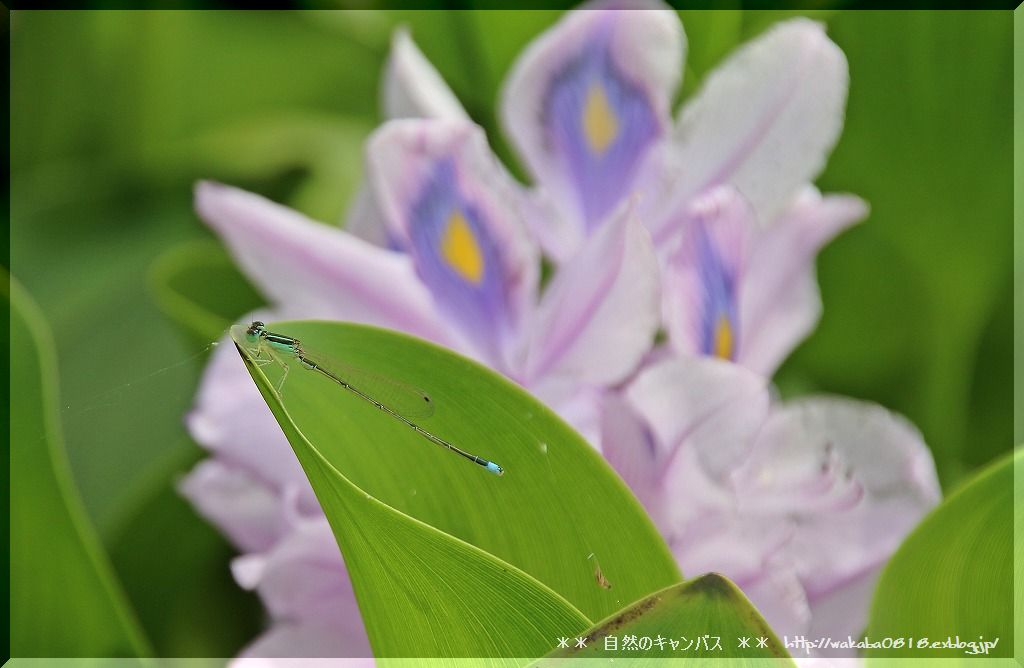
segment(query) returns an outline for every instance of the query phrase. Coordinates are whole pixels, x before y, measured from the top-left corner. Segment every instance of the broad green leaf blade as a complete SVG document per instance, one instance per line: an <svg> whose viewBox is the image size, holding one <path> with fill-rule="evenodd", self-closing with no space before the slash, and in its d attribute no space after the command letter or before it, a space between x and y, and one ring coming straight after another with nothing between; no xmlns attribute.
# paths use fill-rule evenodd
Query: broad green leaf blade
<svg viewBox="0 0 1024 668"><path fill-rule="evenodd" d="M548 650L552 634L562 629L583 629L590 622L564 599L523 572L485 552L391 508L353 484L303 436L282 404L278 403L276 392L250 359L245 361L265 398L288 436L329 520L344 556L376 657L534 656Z"/></svg>
<svg viewBox="0 0 1024 668"><path fill-rule="evenodd" d="M339 539L375 649L384 655L459 655L457 647L432 644L428 620L402 615L394 606L456 606L473 616L460 622L490 624L494 638L474 633L461 656L509 654L508 635L517 633L535 637L539 612L528 613L532 629L493 626L476 601L463 601L462 584L430 584L462 577L453 565L423 565L399 556L403 543L394 536L410 534L403 541L428 543L432 555L454 552L448 559L481 560L481 576L497 577L496 565L504 561L542 583L570 603L560 624L544 624L545 643L530 645L538 656L554 648L554 638L569 631L570 622L602 618L632 601L681 579L670 553L632 495L592 448L544 406L499 375L446 350L406 336L362 326L321 322L274 323L270 330L301 339L310 357L332 358L428 391L436 412L420 426L466 450L504 466L506 474L501 478L415 434L410 428L293 360L280 398L274 389L283 371L274 364L257 366L243 354L254 378L301 460ZM498 598L520 598L528 579L504 573L488 588L513 587ZM431 593L383 586L392 581L414 581ZM611 588L603 588L595 577L594 553ZM425 648L411 643L410 626L417 627L417 642L428 642ZM508 604L486 601L488 609ZM541 587L529 595L543 599Z"/></svg>
<svg viewBox="0 0 1024 668"><path fill-rule="evenodd" d="M72 478L54 410L57 406L56 369L50 336L42 316L18 283L11 279L11 391L10 460L11 465L10 512L11 655L24 657L95 656L135 656L152 654L149 645L137 623L97 537L84 511Z"/></svg>
<svg viewBox="0 0 1024 668"><path fill-rule="evenodd" d="M958 636L964 642L998 639L998 644L988 652L987 657L1013 657L1013 516L1015 504L1013 496L1014 468L1024 470L1024 451L1019 451L987 468L951 495L921 523L897 551L882 573L873 601L868 630L869 637L911 637L915 639L914 647L868 650L869 655L926 658L965 657L964 647L936 648L919 648L916 643L922 640L945 641Z"/></svg>
<svg viewBox="0 0 1024 668"><path fill-rule="evenodd" d="M743 665L744 660L755 660L788 658L787 652L759 613L734 584L723 576L712 573L675 585L651 595L627 607L580 635L585 637L585 647L577 649L574 638L570 638L569 647L552 652L551 658L615 658L618 666L623 658L627 666L631 657L639 661L654 659L685 659L689 661L731 659L729 665ZM631 643L625 639L631 636L635 640L643 638L652 640L649 647L646 642ZM740 646L739 638L747 638L747 647ZM673 648L672 641L679 643Z"/></svg>
<svg viewBox="0 0 1024 668"><path fill-rule="evenodd" d="M375 655L385 657L535 656L547 650L555 630L585 628L590 621L561 597L521 571L483 551L390 508L350 483L311 447L299 457L317 489L317 495L333 526L351 575Z"/></svg>

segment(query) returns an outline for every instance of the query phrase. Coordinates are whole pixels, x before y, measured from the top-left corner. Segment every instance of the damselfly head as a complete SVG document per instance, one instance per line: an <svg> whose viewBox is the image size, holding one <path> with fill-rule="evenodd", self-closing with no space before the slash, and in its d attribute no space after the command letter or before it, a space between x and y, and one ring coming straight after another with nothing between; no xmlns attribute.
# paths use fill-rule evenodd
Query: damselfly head
<svg viewBox="0 0 1024 668"><path fill-rule="evenodd" d="M255 343L266 331L264 323L260 321L253 321L246 331L246 337L249 342Z"/></svg>

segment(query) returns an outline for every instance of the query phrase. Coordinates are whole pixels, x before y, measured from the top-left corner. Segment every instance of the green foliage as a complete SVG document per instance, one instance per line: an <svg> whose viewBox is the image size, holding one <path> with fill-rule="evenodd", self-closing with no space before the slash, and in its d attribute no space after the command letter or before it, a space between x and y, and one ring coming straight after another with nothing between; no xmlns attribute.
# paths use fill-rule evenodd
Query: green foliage
<svg viewBox="0 0 1024 668"><path fill-rule="evenodd" d="M181 327L195 345L200 346L218 338L225 332L239 314L255 309L263 303L261 297L235 266L220 243L205 240L180 244L169 249L158 258L151 273L151 284L154 297L166 316Z"/></svg>
<svg viewBox="0 0 1024 668"><path fill-rule="evenodd" d="M225 564L229 550L169 489L200 453L184 436L180 420L194 393L202 347L260 299L221 252L194 242L213 243L191 209L191 186L199 178L217 179L252 189L332 224L339 220L360 173L362 136L378 121L377 84L391 29L402 21L480 123L501 157L512 162L512 153L498 129L495 95L514 57L558 12L347 12L286 14L199 12L16 13L11 15L11 260L52 329L62 386L62 423L70 466L86 512L109 550L158 653L229 655L255 624L252 597L224 600L222 643L211 634L189 645L188 619L175 618L202 586L219 593L233 587ZM1012 291L1009 215L1013 182L1010 161L1010 15L1006 13L816 13L850 60L851 84L846 130L822 178L822 189L858 192L873 205L871 218L826 249L819 262L824 309L822 324L775 378L786 395L826 390L873 400L906 414L925 433L946 489L1008 449L1014 433L1010 375L1024 356L1010 366ZM682 12L690 50L682 100L735 45L786 15L751 11L721 14ZM191 546L153 585L141 575L164 556L147 517L160 518L163 530ZM48 518L24 504L25 517L43 523ZM190 582L189 568L203 573Z"/></svg>
<svg viewBox="0 0 1024 668"><path fill-rule="evenodd" d="M964 642L999 639L987 656L1012 658L1014 633L1013 565L1014 545L1014 512L1024 513L1024 499L1014 500L1014 474L1024 476L1024 450L1018 450L983 471L951 495L918 526L892 558L882 573L872 606L868 635L873 638L898 637L942 641L959 636ZM868 655L939 658L965 657L964 648L921 649L915 645L896 650L870 649Z"/></svg>
<svg viewBox="0 0 1024 668"><path fill-rule="evenodd" d="M1013 13L1014 37L1014 132L1013 136L1014 150L1014 170L1017 175L1024 173L1024 10ZM1014 178L1014 216L1013 253L1014 259L1013 282L1013 332L1024 332L1024 204L1024 179ZM1015 336L1013 350L1014 388L1013 413L1014 417L1013 442L1020 443L1024 440L1024 337Z"/></svg>
<svg viewBox="0 0 1024 668"><path fill-rule="evenodd" d="M52 344L42 316L17 282L10 281L11 336L11 389L11 503L10 514L11 654L22 657L99 656L144 656L151 651L82 506L71 475L55 411L58 401Z"/></svg>
<svg viewBox="0 0 1024 668"><path fill-rule="evenodd" d="M632 658L642 665L645 659L686 657L687 665L714 665L714 661L729 658L729 666L751 664L756 666L757 660L787 658L788 654L771 629L738 588L726 578L717 574L708 574L652 594L599 623L585 633L587 640L586 649L577 649L574 645L553 652L550 657L573 658L604 658L617 657L616 665L631 665ZM688 650L669 651L669 645L642 650L621 648L621 639L626 635L654 638L666 633L674 640L684 639L680 646L685 646L689 640L695 641ZM608 650L605 645L605 637L616 637L618 650ZM748 638L749 646L745 648L739 646L738 638ZM717 651L710 650L716 641L709 636L717 638L721 646ZM702 650L697 643L697 638L704 638L705 645ZM772 666L793 665L776 661ZM763 640L765 647L759 647L759 640Z"/></svg>
<svg viewBox="0 0 1024 668"><path fill-rule="evenodd" d="M231 183L273 180L283 174L294 174L298 177L289 197L291 205L312 218L330 221L338 220L353 195L362 174L362 143L374 127L369 122L332 114L316 113L282 113L254 118L247 118L198 133L183 140L160 146L150 158L161 166L161 172L165 177L177 174L193 175L200 169Z"/></svg>
<svg viewBox="0 0 1024 668"><path fill-rule="evenodd" d="M108 541L111 561L157 656L214 657L235 655L258 635L265 621L265 610L256 595L240 588L231 576L229 564L236 552L218 531L197 516L194 508L177 491L176 484L182 473L202 456L197 446L188 441L175 448L173 457L161 464L151 479L141 486L140 495L121 525Z"/></svg>
<svg viewBox="0 0 1024 668"><path fill-rule="evenodd" d="M848 56L851 78L846 127L820 181L821 189L855 192L871 204L870 218L827 247L818 260L824 311L820 327L779 374L780 383L802 392L815 389L872 399L906 415L921 429L934 454L944 488L951 489L968 471L1008 450L1013 442L1010 348L1011 330L1012 184L1011 17L1009 13L905 12L884 13L839 12L829 20L829 33Z"/></svg>
<svg viewBox="0 0 1024 668"><path fill-rule="evenodd" d="M421 425L465 449L502 465L507 473L500 478L430 442L351 393L294 361L280 396L274 389L283 370L272 364L257 366L246 354L242 357L298 456L339 541L376 655L383 656L539 656L552 649L556 637L577 632L629 602L681 579L673 558L638 503L592 448L543 405L499 375L450 352L412 338L367 327L323 322L277 323L270 329L301 339L311 356L330 356L429 391L437 412ZM612 588L603 588L595 578L594 554Z"/></svg>

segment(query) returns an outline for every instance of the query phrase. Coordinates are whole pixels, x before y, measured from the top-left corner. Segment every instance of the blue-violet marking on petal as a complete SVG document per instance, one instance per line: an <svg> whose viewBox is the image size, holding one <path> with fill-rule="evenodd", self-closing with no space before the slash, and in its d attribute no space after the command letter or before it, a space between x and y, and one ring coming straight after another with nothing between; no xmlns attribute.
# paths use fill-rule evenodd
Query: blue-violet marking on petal
<svg viewBox="0 0 1024 668"><path fill-rule="evenodd" d="M609 37L605 35L565 67L553 80L548 91L543 120L549 149L558 155L576 186L582 212L590 230L627 195L638 166L652 143L660 134L659 122L648 97L640 87L626 78L612 62Z"/></svg>
<svg viewBox="0 0 1024 668"><path fill-rule="evenodd" d="M460 191L454 163L450 160L440 160L410 210L410 241L418 272L446 313L458 322L480 342L491 348L502 337L507 313L505 282L499 249L488 229L484 212Z"/></svg>
<svg viewBox="0 0 1024 668"><path fill-rule="evenodd" d="M739 330L736 277L734 269L727 267L709 235L701 222L697 221L692 241L697 244L696 253L698 260L700 283L702 287L702 297L699 339L702 353L730 360L736 359Z"/></svg>

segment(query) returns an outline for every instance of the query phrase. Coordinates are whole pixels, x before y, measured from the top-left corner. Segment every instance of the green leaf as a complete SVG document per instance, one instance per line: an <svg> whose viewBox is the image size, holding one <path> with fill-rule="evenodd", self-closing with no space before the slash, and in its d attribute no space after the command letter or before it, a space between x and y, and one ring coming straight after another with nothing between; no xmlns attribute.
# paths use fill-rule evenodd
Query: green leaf
<svg viewBox="0 0 1024 668"><path fill-rule="evenodd" d="M1014 501L1014 468L1018 476L1024 473L1024 449L987 468L951 495L920 524L894 555L882 573L873 601L868 630L869 638L912 637L915 645L893 650L869 649L869 655L902 656L920 658L965 657L964 648L919 648L916 643L926 638L939 642L957 636L965 642L998 639L998 645L988 653L989 658L1013 656L1013 563L1013 532L1014 510L1023 511L1021 497Z"/></svg>
<svg viewBox="0 0 1024 668"><path fill-rule="evenodd" d="M288 199L291 206L316 220L339 221L347 204L351 201L362 174L363 143L373 129L373 125L359 118L342 117L332 114L294 112L269 114L232 121L224 126L155 147L148 159L160 167L159 174L167 180L169 174L180 174L187 178L201 173L206 178L245 183L268 181L296 171L302 175L301 181Z"/></svg>
<svg viewBox="0 0 1024 668"><path fill-rule="evenodd" d="M655 658L686 658L688 662L731 658L729 665L742 665L744 658L749 660L788 658L788 654L760 614L733 583L723 576L712 573L670 587L649 596L625 608L587 631L585 648L577 649L574 644L553 653L549 657L600 658L611 657L626 658L625 665L630 665L629 658L640 660ZM622 638L628 635L653 639L659 637L681 641L675 651L668 645L626 649ZM748 638L748 647L740 647L738 638ZM722 649L713 651L716 638Z"/></svg>
<svg viewBox="0 0 1024 668"><path fill-rule="evenodd" d="M182 327L196 345L204 345L220 337L238 316L261 306L264 302L258 293L238 270L221 244L210 239L179 244L164 252L153 265L150 272L151 290L160 308L168 318Z"/></svg>
<svg viewBox="0 0 1024 668"><path fill-rule="evenodd" d="M837 15L841 13L838 2L824 0L813 4L817 8L769 9L752 9L744 12L743 27L742 31L744 40L753 38L776 23L799 17L803 17L824 23L828 23Z"/></svg>
<svg viewBox="0 0 1024 668"><path fill-rule="evenodd" d="M824 313L817 331L776 376L783 385L801 375L803 384L818 391L870 398L909 417L921 430L935 457L942 484L948 490L970 472L980 441L984 450L1009 451L1012 414L1005 399L991 409L984 431L972 423L975 397L1006 395L1005 376L984 373L981 349L992 341L987 328L1004 302L1012 264L1013 161L1012 18L1009 12L838 12L829 22L828 33L849 58L850 84L844 133L818 182L823 191L852 191L871 205L870 217L825 248L818 261ZM1010 355L1008 326L995 340L1005 342L992 354L1006 361ZM896 267L897 280L884 280L880 267Z"/></svg>
<svg viewBox="0 0 1024 668"><path fill-rule="evenodd" d="M413 40L451 88L472 119L486 130L490 145L502 161L521 179L528 180L499 125L497 113L500 88L514 61L528 43L562 16L562 11L536 10L526 12L489 6L485 9L469 9L457 12L415 11L386 11L385 16L396 25L406 26L411 32ZM473 1L469 5L489 5Z"/></svg>
<svg viewBox="0 0 1024 668"><path fill-rule="evenodd" d="M111 560L146 632L159 656L224 657L235 655L261 632L266 614L256 594L243 589L234 581L228 563L237 552L217 530L197 514L195 509L178 492L175 484L204 453L188 439L184 439L146 487L146 494L133 504L133 512L122 521L118 530L108 541ZM168 549L168 536L173 536L173 549Z"/></svg>
<svg viewBox="0 0 1024 668"><path fill-rule="evenodd" d="M1014 44L1013 68L1014 72L1013 114L1014 124L1013 136L1014 156L1014 170L1016 174L1024 173L1024 10L1018 9L1013 12ZM1013 214L1013 333L1024 331L1024 205L1024 179L1013 178L1014 207ZM1013 360L1014 391L1012 395L1013 407L1013 443L1024 441L1024 375L1024 337L1014 335Z"/></svg>
<svg viewBox="0 0 1024 668"><path fill-rule="evenodd" d="M275 364L258 365L244 352L243 358L303 466L339 541L376 656L540 656L554 648L556 637L579 631L632 601L681 579L672 557L639 505L598 454L548 409L502 377L451 352L403 335L357 325L321 322L293 322L274 325L271 330L299 338L311 358L323 361L329 356L430 392L436 413L420 425L464 449L504 466L506 473L500 478L427 440L318 373L310 373L293 359L281 396L274 389L283 371ZM612 588L604 588L595 578L594 554Z"/></svg>
<svg viewBox="0 0 1024 668"><path fill-rule="evenodd" d="M200 353L212 339L186 346L161 313L147 290L147 273L153 261L166 249L200 232L184 191L170 201L148 193L135 208L89 200L71 206L41 207L19 193L17 209L12 209L12 259L17 275L45 315L54 337L61 381L60 415L65 446L85 508L104 541L111 535L139 486L180 442L184 432L182 417L192 400L200 368Z"/></svg>
<svg viewBox="0 0 1024 668"><path fill-rule="evenodd" d="M162 178L159 154L163 146L242 118L285 109L303 108L342 115L372 117L376 112L376 89L387 36L384 30L330 30L299 12L284 13L272 20L263 13L169 12L158 13L104 12L72 19L58 14L26 16L19 24L18 39L12 40L12 80L18 92L13 121L20 130L12 136L12 158L17 167L33 166L90 152L85 165L114 162L136 179L140 165L148 178ZM352 23L341 16L334 24ZM354 33L361 34L358 40L348 39Z"/></svg>
<svg viewBox="0 0 1024 668"><path fill-rule="evenodd" d="M688 47L686 58L686 67L693 72L698 81L702 78L735 47L741 42L745 13L737 8L714 11L694 10L680 10L679 15L687 37ZM684 84L688 92L694 88L684 78ZM732 6L737 7L741 3L735 2Z"/></svg>
<svg viewBox="0 0 1024 668"><path fill-rule="evenodd" d="M58 401L56 369L50 334L40 312L17 282L11 279L9 297L11 309L11 464L10 513L11 653L15 656L138 656L152 653L136 621L92 526L88 522L70 471L55 411Z"/></svg>

